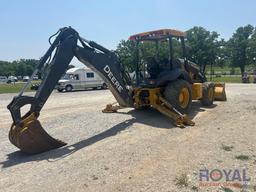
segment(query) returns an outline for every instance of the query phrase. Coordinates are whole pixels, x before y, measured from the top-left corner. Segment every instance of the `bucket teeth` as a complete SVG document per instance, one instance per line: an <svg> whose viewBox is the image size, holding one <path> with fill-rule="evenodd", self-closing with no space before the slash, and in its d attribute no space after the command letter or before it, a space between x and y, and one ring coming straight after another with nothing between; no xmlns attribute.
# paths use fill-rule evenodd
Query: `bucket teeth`
<svg viewBox="0 0 256 192"><path fill-rule="evenodd" d="M64 146L66 143L62 141L56 139L50 136L43 128L38 120L33 120L27 124L23 127L20 127L13 124L9 132L9 138L10 142L20 149L23 152L31 154L35 154L44 152L57 148Z"/></svg>

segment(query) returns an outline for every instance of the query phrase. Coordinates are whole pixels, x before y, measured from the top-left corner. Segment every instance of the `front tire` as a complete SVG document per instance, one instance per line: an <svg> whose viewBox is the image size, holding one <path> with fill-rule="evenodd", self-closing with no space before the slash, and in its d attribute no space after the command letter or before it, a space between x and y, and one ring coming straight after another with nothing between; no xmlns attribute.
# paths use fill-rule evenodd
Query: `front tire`
<svg viewBox="0 0 256 192"><path fill-rule="evenodd" d="M103 89L107 89L107 84L105 83L104 82L101 88Z"/></svg>
<svg viewBox="0 0 256 192"><path fill-rule="evenodd" d="M177 80L172 82L171 82L167 85L164 92L164 96L167 101L176 109L183 114L188 112L191 106L192 100L192 89L190 83L184 80L180 79Z"/></svg>
<svg viewBox="0 0 256 192"><path fill-rule="evenodd" d="M66 92L71 92L73 89L74 88L70 85L67 85L65 88Z"/></svg>
<svg viewBox="0 0 256 192"><path fill-rule="evenodd" d="M203 96L201 100L202 105L205 106L211 106L213 104L214 98L214 91L215 87L213 83L212 83L207 82L203 83Z"/></svg>

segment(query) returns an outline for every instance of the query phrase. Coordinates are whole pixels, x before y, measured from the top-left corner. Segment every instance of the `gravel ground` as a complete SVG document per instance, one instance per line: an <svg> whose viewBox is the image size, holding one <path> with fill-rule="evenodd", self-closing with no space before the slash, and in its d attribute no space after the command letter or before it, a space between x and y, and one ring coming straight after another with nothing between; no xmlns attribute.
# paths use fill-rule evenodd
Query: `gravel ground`
<svg viewBox="0 0 256 192"><path fill-rule="evenodd" d="M169 119L154 110L148 110L136 111L132 109L122 109L119 113L109 114L100 113L107 103L114 102L114 98L108 90L74 92L70 93L53 93L42 111L40 118L42 124L51 135L67 142L67 146L38 155L28 156L21 153L8 142L8 133L11 121L10 115L6 108L14 94L0 94L0 191L18 191L22 192L47 191L139 191L168 191L172 192L203 191L226 191L222 188L217 186L199 186L203 183L199 179L200 170L230 170L230 178L237 178L234 183L239 183L239 172L241 177L243 169L245 169L246 177L251 179L246 190L242 190L237 187L226 187L235 191L256 191L256 134L255 130L256 122L256 86L252 84L227 84L228 102L216 102L212 108L201 108L199 101L194 103L190 115L197 124L193 127L182 129L174 127ZM219 182L225 184L224 176ZM215 184L210 181L203 184Z"/></svg>

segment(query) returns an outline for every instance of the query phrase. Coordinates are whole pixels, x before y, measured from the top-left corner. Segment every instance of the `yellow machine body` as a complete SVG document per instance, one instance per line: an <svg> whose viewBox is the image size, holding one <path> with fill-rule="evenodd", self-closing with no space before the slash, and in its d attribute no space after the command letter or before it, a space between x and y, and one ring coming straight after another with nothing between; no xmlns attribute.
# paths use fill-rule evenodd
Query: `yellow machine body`
<svg viewBox="0 0 256 192"><path fill-rule="evenodd" d="M152 107L154 108L171 119L174 120L174 124L178 127L184 128L187 125L192 126L196 124L185 114L182 114L178 111L169 103L164 99L161 92L161 88L135 88L132 90L134 94L133 98L134 100L134 105L136 109L146 106ZM105 109L102 110L102 112L107 113L117 112L118 109L125 108L115 103L111 104L108 104ZM148 92L148 97L142 101L140 97L140 94L144 91Z"/></svg>
<svg viewBox="0 0 256 192"><path fill-rule="evenodd" d="M225 83L215 83L214 96L215 100L220 101L225 101L227 100L225 88Z"/></svg>
<svg viewBox="0 0 256 192"><path fill-rule="evenodd" d="M134 97L133 95L134 104L135 108L140 108L145 106L149 106L154 108L158 110L158 111L174 120L176 126L181 127L185 127L185 125L189 125L192 126L195 124L186 114L182 114L178 111L163 97L162 90L164 88L134 88L130 91L133 92ZM220 83L214 83L214 90L213 94L214 100L219 100L224 101L226 100L225 85L226 84ZM203 83L196 83L192 84L192 100L201 100L203 97ZM117 103L113 103L106 106L106 108L102 111L105 113L117 112L118 109L125 108L123 107L118 105L114 105ZM148 96L143 98L143 102L140 96L143 91L147 92Z"/></svg>
<svg viewBox="0 0 256 192"><path fill-rule="evenodd" d="M214 83L214 100L219 101L225 101L227 100L226 96L225 83ZM203 84L201 83L194 83L192 86L192 99L195 100L200 100L203 96Z"/></svg>
<svg viewBox="0 0 256 192"><path fill-rule="evenodd" d="M194 100L198 100L202 98L202 92L203 88L202 87L202 83L194 83L192 86L192 99Z"/></svg>

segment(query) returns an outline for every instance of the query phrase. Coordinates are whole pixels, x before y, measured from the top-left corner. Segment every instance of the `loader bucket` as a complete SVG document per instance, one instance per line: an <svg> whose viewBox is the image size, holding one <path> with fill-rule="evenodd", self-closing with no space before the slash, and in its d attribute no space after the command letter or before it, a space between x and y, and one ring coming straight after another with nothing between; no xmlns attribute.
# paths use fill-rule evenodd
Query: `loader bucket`
<svg viewBox="0 0 256 192"><path fill-rule="evenodd" d="M64 146L67 144L63 142L52 137L44 130L39 121L35 119L27 123L25 123L23 127L20 127L13 124L9 132L9 138L10 142L20 149L23 152L30 154L34 154L41 153L47 151Z"/></svg>
<svg viewBox="0 0 256 192"><path fill-rule="evenodd" d="M215 83L214 98L214 100L221 101L225 101L227 100L226 96L225 87L225 83Z"/></svg>

